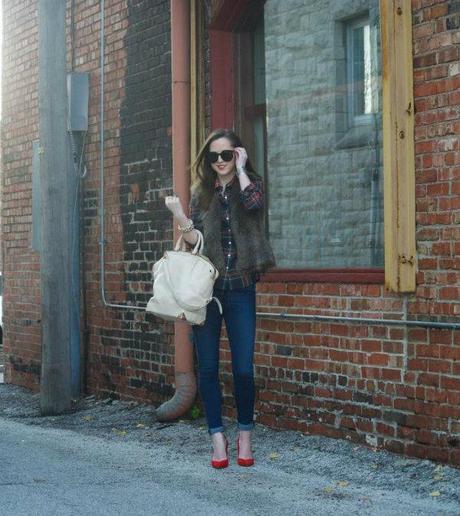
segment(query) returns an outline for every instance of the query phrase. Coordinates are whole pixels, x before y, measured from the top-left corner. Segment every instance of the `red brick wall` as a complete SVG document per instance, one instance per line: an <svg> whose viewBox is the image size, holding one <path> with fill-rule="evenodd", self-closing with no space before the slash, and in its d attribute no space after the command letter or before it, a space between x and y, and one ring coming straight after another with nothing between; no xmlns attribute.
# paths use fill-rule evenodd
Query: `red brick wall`
<svg viewBox="0 0 460 516"><path fill-rule="evenodd" d="M460 153L459 145L460 123L460 50L460 2L420 1L413 1L414 77L416 162L417 244L419 255L416 298L410 303L409 312L419 317L436 317L459 321L460 312ZM406 409L416 413L411 418L412 425L403 428L407 440L414 440L415 444L406 442L405 449L409 454L434 456L460 465L460 331L426 331L418 329L409 332L409 347L407 383L415 387L416 399L410 399Z"/></svg>
<svg viewBox="0 0 460 516"><path fill-rule="evenodd" d="M105 159L105 292L108 303L145 306L151 287L151 266L171 243L172 233L171 218L165 210L163 198L172 188L170 120L170 41L169 0L129 2L125 0L106 0L105 5ZM100 199L99 159L100 145L99 125L100 95L100 1L68 2L68 69L90 73L90 105L85 157L88 173L82 184L84 297L85 309L82 313L87 390L101 394L162 401L174 392L172 385L174 378L172 336L172 325L160 322L138 310L103 307L100 289L100 226L99 221ZM17 2L4 1L4 22L5 32L3 82L4 93L2 142L4 182L3 207L3 241L5 284L4 310L6 381L22 385L38 390L41 358L39 255L31 250L32 228L32 140L38 139L38 65L37 0ZM72 17L75 22L73 37L69 26Z"/></svg>
<svg viewBox="0 0 460 516"><path fill-rule="evenodd" d="M460 464L460 331L262 319L258 321L256 352L257 420L270 425L364 442L398 452ZM383 285L321 283L267 282L258 285L259 310L310 314L403 317L435 320L459 320L460 211L459 122L459 2L413 0L414 78L416 117L416 146L418 285L416 293L407 297L385 292ZM107 0L106 5L106 208L106 293L111 302L143 305L149 294L151 265L171 243L171 219L164 210L163 197L171 188L169 30L168 1L130 3L125 0ZM31 141L37 137L37 57L36 2L4 0L3 128L2 133L3 202L2 221L5 283L4 315L5 321L6 380L37 389L40 361L39 263L37 254L31 251ZM88 175L84 182L84 260L88 339L87 385L90 392L158 403L172 395L173 363L171 327L137 311L103 308L100 295L99 254L99 2L76 2L75 70L91 72L90 128L87 140ZM222 351L225 412L234 415L228 345Z"/></svg>
<svg viewBox="0 0 460 516"><path fill-rule="evenodd" d="M172 243L172 219L164 204L164 197L172 191L170 35L169 0L112 1L106 14L106 128L105 163L106 262L105 271L106 297L109 303L145 307L151 292L151 267ZM89 336L88 349L87 387L89 391L104 395L161 402L174 393L172 386L174 379L172 335L173 327L139 310L102 307L100 291L99 250L99 217L92 205L99 194L99 178L98 103L95 97L92 103L94 124L89 157L90 175L85 184L87 205L85 238L86 258L86 288ZM76 40L97 46L98 36L96 17L90 29L77 35ZM97 72L99 64L96 57L88 66ZM99 91L99 84L94 84L94 94ZM98 82L100 76L95 72L93 79ZM88 8L84 5L82 13Z"/></svg>
<svg viewBox="0 0 460 516"><path fill-rule="evenodd" d="M41 327L39 257L31 248L32 188L32 141L38 138L38 103L37 99L38 77L38 39L36 2L32 0L20 2L10 1L3 1L3 24L4 30L2 74L2 225L2 243L4 286L3 309L5 365L5 381L10 381L33 388L37 388L41 357L40 350Z"/></svg>
<svg viewBox="0 0 460 516"><path fill-rule="evenodd" d="M110 376L107 372L113 370L115 352L113 342L104 341L107 331L121 333L121 310L104 309L101 298L99 260L101 234L99 221L100 199L100 60L100 1L94 0L90 2L78 2L75 15L75 70L90 74L90 108L86 155L88 174L83 183L84 193L84 228L83 239L85 318L84 323L87 339L83 345L87 354L86 373L86 386L89 392L103 391L107 383L116 383L116 371L105 383L100 379ZM105 93L104 128L104 171L105 213L106 293L109 303L126 304L126 294L123 289L123 236L118 192L120 188L119 174L120 168L120 121L119 112L125 93L124 83L126 59L123 43L127 28L126 14L127 10L126 0L105 1L105 30L106 52L104 69Z"/></svg>

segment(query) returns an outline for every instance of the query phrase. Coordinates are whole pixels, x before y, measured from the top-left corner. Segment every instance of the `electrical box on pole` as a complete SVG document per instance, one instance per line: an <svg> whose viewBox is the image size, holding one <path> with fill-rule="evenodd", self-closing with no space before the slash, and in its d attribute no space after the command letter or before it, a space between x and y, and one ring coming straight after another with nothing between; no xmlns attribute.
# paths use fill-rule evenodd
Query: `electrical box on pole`
<svg viewBox="0 0 460 516"><path fill-rule="evenodd" d="M88 129L88 114L89 92L89 74L85 73L73 72L67 75L68 114L68 131L72 133L77 132L86 132Z"/></svg>

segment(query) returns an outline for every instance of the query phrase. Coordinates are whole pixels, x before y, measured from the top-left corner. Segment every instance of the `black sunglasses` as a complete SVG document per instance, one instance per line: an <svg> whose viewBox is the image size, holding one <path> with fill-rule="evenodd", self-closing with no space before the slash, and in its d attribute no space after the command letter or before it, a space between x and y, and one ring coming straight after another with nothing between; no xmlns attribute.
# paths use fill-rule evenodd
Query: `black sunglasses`
<svg viewBox="0 0 460 516"><path fill-rule="evenodd" d="M225 162L229 162L233 159L234 155L234 151L232 150L224 150L220 153L214 152L208 152L207 155L210 162L210 163L214 163L218 161L219 156L221 156L222 160Z"/></svg>

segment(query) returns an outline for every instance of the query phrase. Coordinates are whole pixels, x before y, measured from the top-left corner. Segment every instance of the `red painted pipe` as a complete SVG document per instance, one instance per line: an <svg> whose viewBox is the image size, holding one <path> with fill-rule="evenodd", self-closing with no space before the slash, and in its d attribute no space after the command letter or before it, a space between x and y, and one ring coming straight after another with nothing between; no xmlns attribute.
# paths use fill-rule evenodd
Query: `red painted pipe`
<svg viewBox="0 0 460 516"><path fill-rule="evenodd" d="M171 0L171 39L172 61L172 141L173 185L174 192L178 195L182 202L184 210L187 213L190 196L190 173L189 169L190 155L190 112L191 108L190 99L190 2L183 0ZM196 381L193 364L193 347L190 341L191 330L189 325L182 323L175 323L174 343L175 347L175 374L176 392L172 399L161 405L156 411L158 419L162 421L175 419L181 416L192 406L196 396ZM178 236L178 230L174 227L174 241Z"/></svg>

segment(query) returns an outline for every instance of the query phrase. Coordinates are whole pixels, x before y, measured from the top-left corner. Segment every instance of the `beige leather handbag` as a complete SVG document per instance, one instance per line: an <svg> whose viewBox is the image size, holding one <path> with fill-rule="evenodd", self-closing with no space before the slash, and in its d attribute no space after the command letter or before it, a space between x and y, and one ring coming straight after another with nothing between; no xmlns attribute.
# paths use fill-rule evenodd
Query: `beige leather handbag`
<svg viewBox="0 0 460 516"><path fill-rule="evenodd" d="M183 236L179 238L173 251L166 251L163 257L153 265L153 296L147 304L146 310L165 320L183 320L195 325L201 325L205 323L207 305L214 299L218 304L221 314L222 308L219 301L212 296L214 284L219 275L217 270L208 258L202 255L204 241L202 233L198 231L198 241L191 252L186 251Z"/></svg>

